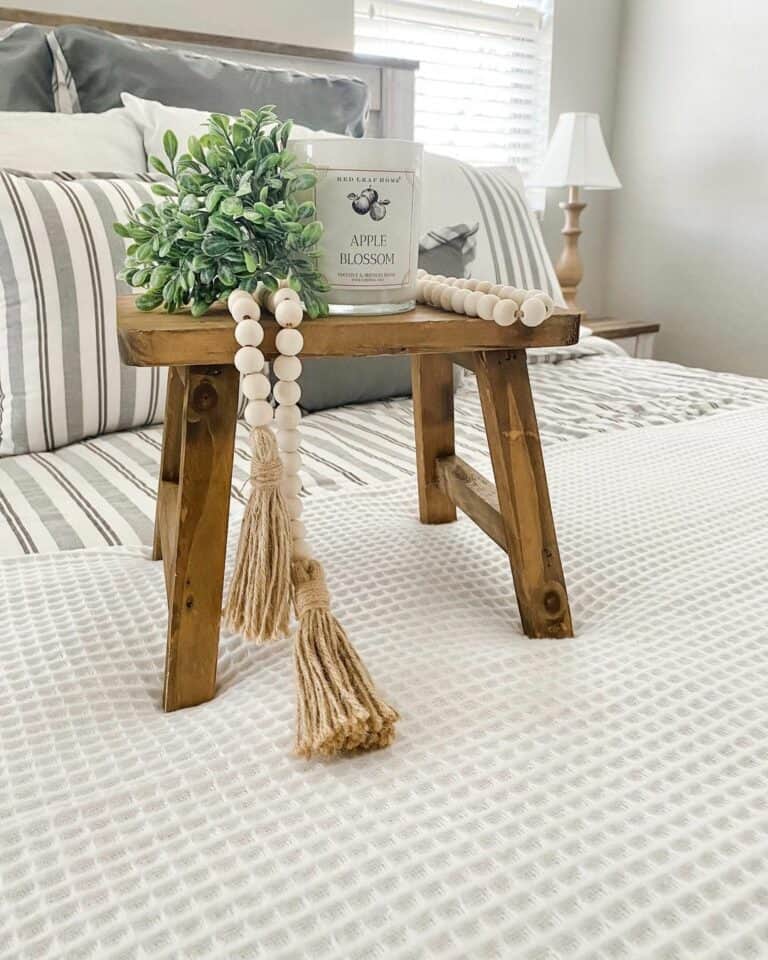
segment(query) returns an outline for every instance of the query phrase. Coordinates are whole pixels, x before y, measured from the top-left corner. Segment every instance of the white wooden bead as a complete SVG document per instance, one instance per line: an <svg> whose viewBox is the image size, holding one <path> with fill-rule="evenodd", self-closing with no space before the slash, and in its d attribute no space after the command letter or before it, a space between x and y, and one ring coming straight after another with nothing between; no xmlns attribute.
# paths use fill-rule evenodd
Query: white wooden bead
<svg viewBox="0 0 768 960"><path fill-rule="evenodd" d="M445 283L446 279L447 278L443 275L434 275L433 279L434 279L435 282L441 283Z"/></svg>
<svg viewBox="0 0 768 960"><path fill-rule="evenodd" d="M493 311L495 307L500 301L496 295L490 293L486 293L480 297L477 310L479 316L483 319L489 321L493 320Z"/></svg>
<svg viewBox="0 0 768 960"><path fill-rule="evenodd" d="M300 353L304 344L304 340L302 335L299 330L285 328L278 333L275 341L277 349L280 353L289 356L294 356Z"/></svg>
<svg viewBox="0 0 768 960"><path fill-rule="evenodd" d="M263 306L267 297L269 293L268 289L264 285L260 280L257 286L256 290L254 293L254 299L258 305Z"/></svg>
<svg viewBox="0 0 768 960"><path fill-rule="evenodd" d="M466 279L465 283L466 289L474 292L477 288L478 284L478 280L470 277Z"/></svg>
<svg viewBox="0 0 768 960"><path fill-rule="evenodd" d="M469 282L468 278L460 278L457 282L456 286L462 289L469 289Z"/></svg>
<svg viewBox="0 0 768 960"><path fill-rule="evenodd" d="M300 295L290 287L286 286L279 289L271 295L272 311L273 313L278 305L285 301L292 301L296 303L300 303Z"/></svg>
<svg viewBox="0 0 768 960"><path fill-rule="evenodd" d="M425 285L424 281L420 279L416 282L415 299L419 302L423 302L424 298L424 289Z"/></svg>
<svg viewBox="0 0 768 960"><path fill-rule="evenodd" d="M301 438L300 431L296 429L286 430L278 429L277 434L277 440L279 449L286 452L295 452L299 449L301 442Z"/></svg>
<svg viewBox="0 0 768 960"><path fill-rule="evenodd" d="M427 275L427 271L422 268L418 268L416 272L416 276L417 280L424 279Z"/></svg>
<svg viewBox="0 0 768 960"><path fill-rule="evenodd" d="M516 288L510 285L504 285L498 295L502 299L515 299Z"/></svg>
<svg viewBox="0 0 768 960"><path fill-rule="evenodd" d="M285 403L288 404L297 404L301 396L301 389L298 383L294 381L285 381L279 380L275 385L273 389L274 400L279 404Z"/></svg>
<svg viewBox="0 0 768 960"><path fill-rule="evenodd" d="M477 291L470 291L464 301L464 311L467 316L472 317L477 317L478 313L478 305L483 294Z"/></svg>
<svg viewBox="0 0 768 960"><path fill-rule="evenodd" d="M455 277L447 277L445 281L449 286L453 286L457 283L457 278Z"/></svg>
<svg viewBox="0 0 768 960"><path fill-rule="evenodd" d="M253 346L243 346L235 353L234 360L234 365L239 372L244 375L260 372L264 365L264 356L261 350Z"/></svg>
<svg viewBox="0 0 768 960"><path fill-rule="evenodd" d="M301 421L301 410L297 405L281 404L276 411L275 418L278 428L282 430L293 430L298 428Z"/></svg>
<svg viewBox="0 0 768 960"><path fill-rule="evenodd" d="M238 322L235 328L235 339L240 346L251 346L258 347L263 340L264 332L261 324L256 319L245 319Z"/></svg>
<svg viewBox="0 0 768 960"><path fill-rule="evenodd" d="M526 299L531 298L542 296L546 296L545 292L539 289L532 289L534 288L526 290Z"/></svg>
<svg viewBox="0 0 768 960"><path fill-rule="evenodd" d="M500 284L495 284L491 286L491 287L489 292L497 296L501 297L501 292L504 286Z"/></svg>
<svg viewBox="0 0 768 960"><path fill-rule="evenodd" d="M306 527L303 521L299 519L291 519L291 533L294 541L303 541L306 535Z"/></svg>
<svg viewBox="0 0 768 960"><path fill-rule="evenodd" d="M227 300L227 307L232 314L235 303L240 300L245 301L246 305L252 304L254 300L253 296L245 290L238 288L230 293Z"/></svg>
<svg viewBox="0 0 768 960"><path fill-rule="evenodd" d="M258 321L260 317L260 310L258 304L254 301L252 297L241 296L235 300L230 309L233 320L238 324L246 320Z"/></svg>
<svg viewBox="0 0 768 960"><path fill-rule="evenodd" d="M303 309L300 303L290 300L284 300L276 304L275 313L275 319L280 326L286 328L293 328L297 327L302 323L303 317Z"/></svg>
<svg viewBox="0 0 768 960"><path fill-rule="evenodd" d="M296 497L290 497L286 499L286 508L289 518L293 520L298 519L302 515L303 509L303 504L300 498Z"/></svg>
<svg viewBox="0 0 768 960"><path fill-rule="evenodd" d="M490 291L492 285L490 281L479 281L476 286L476 290L481 293L486 294Z"/></svg>
<svg viewBox="0 0 768 960"><path fill-rule="evenodd" d="M492 316L495 323L501 326L509 326L515 323L518 318L519 309L517 303L511 299L500 299L494 307Z"/></svg>
<svg viewBox="0 0 768 960"><path fill-rule="evenodd" d="M441 282L437 282L432 285L429 301L431 305L436 307L439 306L444 286Z"/></svg>
<svg viewBox="0 0 768 960"><path fill-rule="evenodd" d="M298 558L307 559L312 559L312 554L311 549L306 540L301 539L293 540L292 547L293 555Z"/></svg>
<svg viewBox="0 0 768 960"><path fill-rule="evenodd" d="M458 314L464 314L464 303L467 296L469 295L467 291L462 288L455 288L452 292L450 307L452 311Z"/></svg>
<svg viewBox="0 0 768 960"><path fill-rule="evenodd" d="M285 498L298 497L302 488L301 478L298 476L284 476L280 483L280 489L284 497Z"/></svg>
<svg viewBox="0 0 768 960"><path fill-rule="evenodd" d="M539 299L535 297L524 300L520 310L520 318L522 323L528 327L535 327L543 323L546 318L546 305Z"/></svg>
<svg viewBox="0 0 768 960"><path fill-rule="evenodd" d="M430 279L423 281L422 294L422 303L429 303L430 295L432 287L435 283Z"/></svg>
<svg viewBox="0 0 768 960"><path fill-rule="evenodd" d="M257 427L264 426L272 421L273 412L271 404L266 400L262 399L260 400L252 400L247 403L245 408L244 415L246 422L252 427Z"/></svg>
<svg viewBox="0 0 768 960"><path fill-rule="evenodd" d="M301 374L302 366L301 362L297 356L293 356L279 355L273 362L273 372L278 379L284 381L290 381L297 380Z"/></svg>
<svg viewBox="0 0 768 960"><path fill-rule="evenodd" d="M454 288L447 284L443 284L439 301L439 305L441 309L448 311L451 309L451 304Z"/></svg>
<svg viewBox="0 0 768 960"><path fill-rule="evenodd" d="M241 389L245 397L249 400L262 400L267 398L271 391L271 385L268 377L261 373L252 373L243 377L241 383Z"/></svg>
<svg viewBox="0 0 768 960"><path fill-rule="evenodd" d="M546 317L548 318L552 313L554 309L554 301L548 294L544 293L536 294L536 298L543 302L547 310Z"/></svg>
<svg viewBox="0 0 768 960"><path fill-rule="evenodd" d="M297 476L300 472L302 460L300 453L296 452L286 452L280 451L280 458L283 463L285 474L288 476Z"/></svg>

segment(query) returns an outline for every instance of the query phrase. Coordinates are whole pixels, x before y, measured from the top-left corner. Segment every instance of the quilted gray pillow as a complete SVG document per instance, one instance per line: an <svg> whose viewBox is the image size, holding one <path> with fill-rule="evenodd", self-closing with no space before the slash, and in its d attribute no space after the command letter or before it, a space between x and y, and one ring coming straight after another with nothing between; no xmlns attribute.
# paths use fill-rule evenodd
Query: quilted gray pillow
<svg viewBox="0 0 768 960"><path fill-rule="evenodd" d="M363 81L351 77L311 75L283 69L270 69L142 43L92 28L64 25L48 36L56 63L57 81L69 96L69 109L74 112L101 112L121 104L120 94L124 92L168 105L236 115L243 108L256 109L265 104L276 104L278 113L310 128L355 136L363 136L368 110L368 89Z"/></svg>

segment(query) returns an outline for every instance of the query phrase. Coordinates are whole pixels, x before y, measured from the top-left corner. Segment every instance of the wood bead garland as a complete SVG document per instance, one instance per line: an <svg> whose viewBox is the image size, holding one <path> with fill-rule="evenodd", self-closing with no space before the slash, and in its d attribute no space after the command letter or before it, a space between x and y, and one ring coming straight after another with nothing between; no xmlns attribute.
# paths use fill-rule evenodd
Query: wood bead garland
<svg viewBox="0 0 768 960"><path fill-rule="evenodd" d="M518 321L529 327L538 326L550 316L554 309L554 300L543 291L518 289L509 285L493 284L489 281L479 281L473 278L446 278L441 275L434 276L419 270L416 294L416 301L429 304L444 310L472 318L478 317L496 323L500 326L509 326Z"/></svg>
<svg viewBox="0 0 768 960"><path fill-rule="evenodd" d="M251 472L251 491L244 516L233 577L225 610L229 625L249 638L263 641L287 634L291 601L298 621L294 652L297 687L297 753L306 758L388 746L393 741L398 712L378 697L368 672L332 611L322 566L313 558L302 516L301 486L300 387L302 335L298 329L304 317L298 296L288 285L270 293L260 284L256 294L282 327L274 341L279 354L271 367L278 380L272 390L276 412L269 401L270 382L263 372L265 358L259 347L263 339L259 305L247 291L235 290L228 299L239 347L233 360L241 374L243 392L248 400L244 415L252 430L253 458ZM452 303L453 287L446 283L446 299ZM270 429L273 419L278 431Z"/></svg>

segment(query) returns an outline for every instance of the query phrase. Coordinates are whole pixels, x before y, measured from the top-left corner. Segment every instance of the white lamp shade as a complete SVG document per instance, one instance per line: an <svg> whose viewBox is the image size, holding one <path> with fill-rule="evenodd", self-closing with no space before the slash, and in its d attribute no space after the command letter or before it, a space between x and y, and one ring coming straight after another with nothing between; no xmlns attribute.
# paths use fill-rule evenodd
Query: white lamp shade
<svg viewBox="0 0 768 960"><path fill-rule="evenodd" d="M589 189L619 189L621 185L610 159L603 137L598 113L562 113L559 118L542 165L529 181L528 186L557 187L579 186Z"/></svg>

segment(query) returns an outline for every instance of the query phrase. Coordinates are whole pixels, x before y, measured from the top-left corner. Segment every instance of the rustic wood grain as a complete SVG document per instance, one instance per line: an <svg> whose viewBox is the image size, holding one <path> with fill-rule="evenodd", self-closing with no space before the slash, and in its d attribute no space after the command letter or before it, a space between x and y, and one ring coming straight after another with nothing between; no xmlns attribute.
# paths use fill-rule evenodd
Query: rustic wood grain
<svg viewBox="0 0 768 960"><path fill-rule="evenodd" d="M197 366L181 372L183 400L180 431L181 441L177 485L170 479L162 482L159 501L161 533L169 606L169 613L163 706L166 711L201 703L214 697L221 607L239 384L238 372L231 366Z"/></svg>
<svg viewBox="0 0 768 960"><path fill-rule="evenodd" d="M437 462L437 472L441 487L447 497L470 518L492 539L504 550L507 551L507 537L499 506L497 491L493 484L460 457L454 455L441 457Z"/></svg>
<svg viewBox="0 0 768 960"><path fill-rule="evenodd" d="M529 328L517 323L506 328L485 320L456 315L421 305L410 312L392 316L336 316L304 321L301 328L304 339L303 357L337 357L439 353L568 345L578 342L579 315L559 309L539 327ZM196 319L187 314L143 313L136 309L132 296L118 300L118 333L122 359L126 364L140 366L191 365L207 363L230 363L237 348L232 320L224 305L217 306L205 318ZM276 355L275 338L279 328L270 316L263 313L264 339L261 348L269 359Z"/></svg>
<svg viewBox="0 0 768 960"><path fill-rule="evenodd" d="M176 368L168 367L165 412L160 468L158 480L158 495L156 504L152 559L157 561L163 558L163 552L160 532L163 524L161 491L164 483L178 484L181 450L181 420L183 408L184 388L183 373Z"/></svg>
<svg viewBox="0 0 768 960"><path fill-rule="evenodd" d="M413 405L420 518L423 523L434 524L450 522L456 520L456 508L441 486L437 470L438 458L454 454L454 400L453 365L449 354L417 355L411 358Z"/></svg>
<svg viewBox="0 0 768 960"><path fill-rule="evenodd" d="M475 369L493 467L500 510L506 533L507 548L524 632L531 637L569 637L573 635L571 617L554 525L538 429L528 375L525 351L478 352L475 357Z"/></svg>

